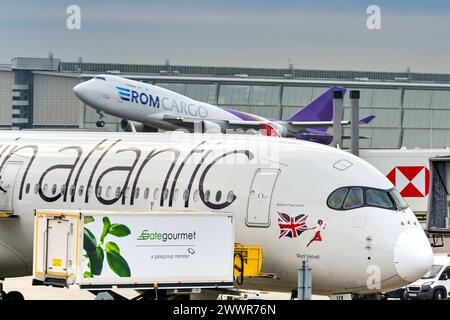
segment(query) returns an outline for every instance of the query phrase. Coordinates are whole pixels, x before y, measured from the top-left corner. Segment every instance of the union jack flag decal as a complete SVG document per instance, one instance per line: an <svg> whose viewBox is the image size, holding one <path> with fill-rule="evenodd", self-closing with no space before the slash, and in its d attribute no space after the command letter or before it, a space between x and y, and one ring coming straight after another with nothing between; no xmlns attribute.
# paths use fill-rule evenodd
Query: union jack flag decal
<svg viewBox="0 0 450 320"><path fill-rule="evenodd" d="M283 237L296 238L301 235L305 231L309 229L306 225L306 220L308 216L303 214L298 215L294 217L292 217L288 214L277 211L278 215L278 224L280 228L280 232L279 239Z"/></svg>

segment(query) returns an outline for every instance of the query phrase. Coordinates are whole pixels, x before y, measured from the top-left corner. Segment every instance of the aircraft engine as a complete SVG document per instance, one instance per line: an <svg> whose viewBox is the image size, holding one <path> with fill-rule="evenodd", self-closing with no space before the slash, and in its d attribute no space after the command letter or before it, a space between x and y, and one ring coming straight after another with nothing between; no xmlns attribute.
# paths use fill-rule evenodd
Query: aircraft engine
<svg viewBox="0 0 450 320"><path fill-rule="evenodd" d="M272 126L277 130L278 134L282 137L286 137L288 135L288 131L287 128L281 125L276 123L272 123Z"/></svg>
<svg viewBox="0 0 450 320"><path fill-rule="evenodd" d="M138 132L143 132L145 129L144 124L139 122L132 121L124 119L122 119L120 123L121 129L127 132L132 132L132 126L134 126L135 130Z"/></svg>
<svg viewBox="0 0 450 320"><path fill-rule="evenodd" d="M222 131L222 126L219 124L211 121L203 120L199 122L200 126L200 129L202 133L221 133ZM196 132L198 131L196 130L195 130Z"/></svg>

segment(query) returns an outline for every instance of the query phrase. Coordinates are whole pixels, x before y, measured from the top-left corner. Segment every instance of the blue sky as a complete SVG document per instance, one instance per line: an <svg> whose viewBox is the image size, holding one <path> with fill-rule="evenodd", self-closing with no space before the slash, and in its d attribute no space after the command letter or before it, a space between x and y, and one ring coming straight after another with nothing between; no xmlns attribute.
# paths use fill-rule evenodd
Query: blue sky
<svg viewBox="0 0 450 320"><path fill-rule="evenodd" d="M423 1L374 1L354 0L304 1L299 0L261 1L250 0L206 1L115 1L53 1L41 0L31 4L21 0L13 1L0 1L0 35L3 44L0 53L0 63L9 62L11 58L19 56L46 57L51 50L57 58L67 61L74 61L81 56L85 62L146 63L151 64L163 63L168 58L172 64L267 67L287 67L289 58L296 68L372 70L389 71L405 71L408 67L414 72L450 72L450 1L437 0ZM71 3L81 7L81 30L68 30L65 23L67 18L66 9ZM382 29L370 31L366 27L367 7L372 4L380 5Z"/></svg>

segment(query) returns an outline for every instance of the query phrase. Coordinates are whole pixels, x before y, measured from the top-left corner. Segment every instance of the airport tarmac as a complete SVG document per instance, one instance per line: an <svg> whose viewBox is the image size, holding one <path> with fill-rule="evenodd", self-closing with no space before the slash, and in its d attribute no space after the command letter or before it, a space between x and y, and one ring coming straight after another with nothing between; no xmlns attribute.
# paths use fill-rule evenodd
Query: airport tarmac
<svg viewBox="0 0 450 320"><path fill-rule="evenodd" d="M92 300L96 297L88 291L79 289L74 287L70 288L60 288L44 286L32 286L32 276L25 277L9 278L4 280L4 289L6 292L13 291L20 291L24 296L26 300ZM291 296L291 293L279 292L265 292L259 291L259 298L263 300L289 300ZM450 252L449 239L446 237L444 247L433 248L434 253L439 255ZM127 298L130 299L138 295L135 290L121 289L118 293ZM329 296L312 295L312 300L329 300Z"/></svg>
<svg viewBox="0 0 450 320"><path fill-rule="evenodd" d="M4 289L6 292L11 291L20 291L24 296L26 300L94 300L95 296L89 292L84 290L73 288L59 288L43 286L32 286L32 276L27 277L9 278L4 281ZM264 300L290 300L290 293L272 292L260 292L260 298ZM138 294L133 290L120 289L119 293L125 297L130 299L136 296ZM329 300L328 296L313 295L311 300Z"/></svg>

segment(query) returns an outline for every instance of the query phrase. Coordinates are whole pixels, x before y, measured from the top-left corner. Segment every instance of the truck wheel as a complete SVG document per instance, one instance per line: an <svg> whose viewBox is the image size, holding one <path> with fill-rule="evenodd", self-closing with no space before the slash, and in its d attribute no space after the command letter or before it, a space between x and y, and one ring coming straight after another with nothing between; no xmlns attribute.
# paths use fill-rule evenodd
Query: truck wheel
<svg viewBox="0 0 450 320"><path fill-rule="evenodd" d="M105 122L101 120L99 120L98 122L97 120L96 126L101 128L105 126Z"/></svg>
<svg viewBox="0 0 450 320"><path fill-rule="evenodd" d="M6 300L13 301L20 301L25 300L24 296L19 292L17 291L11 291L6 294Z"/></svg>
<svg viewBox="0 0 450 320"><path fill-rule="evenodd" d="M435 300L443 300L443 294L442 290L438 290L434 293L433 298Z"/></svg>
<svg viewBox="0 0 450 320"><path fill-rule="evenodd" d="M6 292L2 290L0 290L0 302L2 300L6 300Z"/></svg>

